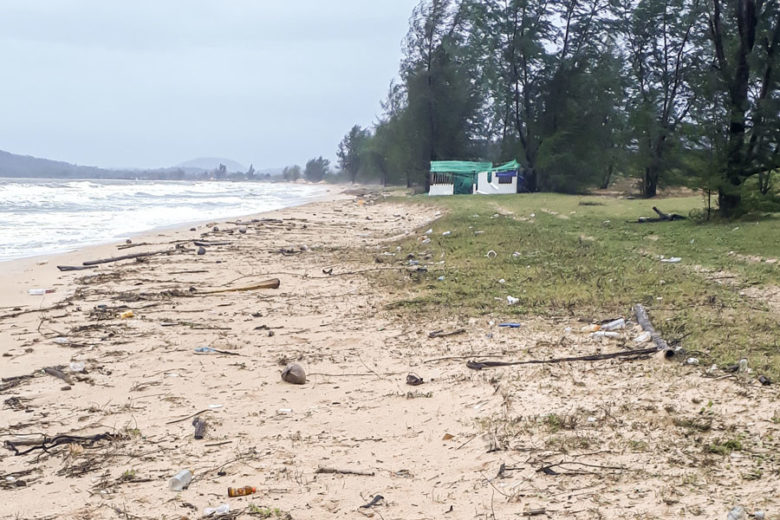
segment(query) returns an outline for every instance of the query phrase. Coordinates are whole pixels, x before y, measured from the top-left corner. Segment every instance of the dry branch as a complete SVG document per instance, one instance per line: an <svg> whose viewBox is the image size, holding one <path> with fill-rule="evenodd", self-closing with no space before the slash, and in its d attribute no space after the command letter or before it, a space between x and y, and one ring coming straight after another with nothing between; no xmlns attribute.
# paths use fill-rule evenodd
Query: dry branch
<svg viewBox="0 0 780 520"><path fill-rule="evenodd" d="M650 333L651 337L657 348L657 350L670 350L669 346L656 331L650 321L647 312L641 304L636 304L634 309L637 321L641 326L643 330Z"/></svg>
<svg viewBox="0 0 780 520"><path fill-rule="evenodd" d="M350 475L369 476L373 476L376 474L374 472L362 471L358 470L340 469L325 467L318 467L314 474L337 474Z"/></svg>
<svg viewBox="0 0 780 520"><path fill-rule="evenodd" d="M124 255L116 257L87 261L83 262L82 266L89 266L126 260L147 257L164 254L168 254L182 251L182 249L178 248L176 249L170 249L139 253Z"/></svg>
<svg viewBox="0 0 780 520"><path fill-rule="evenodd" d="M560 358L555 358L544 360L510 361L467 361L467 367L474 370L479 370L486 368L533 364L547 364L580 361L596 361L620 358L635 359L648 356L658 351L653 346L652 348L636 349L609 353Z"/></svg>

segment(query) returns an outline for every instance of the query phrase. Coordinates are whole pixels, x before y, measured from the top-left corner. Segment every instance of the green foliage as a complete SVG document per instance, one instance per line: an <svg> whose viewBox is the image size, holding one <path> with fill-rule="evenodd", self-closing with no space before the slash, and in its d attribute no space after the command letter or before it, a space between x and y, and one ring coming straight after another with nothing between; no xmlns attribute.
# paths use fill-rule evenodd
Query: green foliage
<svg viewBox="0 0 780 520"><path fill-rule="evenodd" d="M364 169L364 165L366 152L366 143L371 136L370 131L363 129L358 125L355 125L339 144L337 155L339 162L339 166L353 184L355 182L358 175Z"/></svg>
<svg viewBox="0 0 780 520"><path fill-rule="evenodd" d="M403 254L412 253L420 260L429 254L428 271L412 277L385 272L377 277L396 295L391 308L399 312L446 313L452 319L452 300L458 300L457 313L466 318L484 314L497 321L512 321L525 314L592 320L618 315L630 316L635 303L644 303L661 334L670 341L683 338L683 346L706 363L735 363L744 356L755 371L765 371L776 378L780 373L780 351L777 347L778 327L775 309L759 296L780 284L780 277L775 264L764 260L780 258L780 216L776 214L756 221L730 222L717 219L705 227L689 220L651 224L634 223L639 216L652 216L654 201L537 194L520 195L476 196L421 199L417 203L434 205L446 214L432 226L431 244L423 246L415 237L400 244ZM699 197L664 199L661 210L683 214L700 206ZM660 263L659 255L683 257L680 264ZM507 305L507 295L520 299L516 305ZM491 249L497 253L495 259L486 256Z"/></svg>
<svg viewBox="0 0 780 520"><path fill-rule="evenodd" d="M318 182L324 180L326 176L330 173L330 161L320 156L319 157L311 159L305 164L304 174L305 178L311 182Z"/></svg>
<svg viewBox="0 0 780 520"><path fill-rule="evenodd" d="M289 166L283 168L282 176L285 181L294 182L301 178L301 167L297 165Z"/></svg>

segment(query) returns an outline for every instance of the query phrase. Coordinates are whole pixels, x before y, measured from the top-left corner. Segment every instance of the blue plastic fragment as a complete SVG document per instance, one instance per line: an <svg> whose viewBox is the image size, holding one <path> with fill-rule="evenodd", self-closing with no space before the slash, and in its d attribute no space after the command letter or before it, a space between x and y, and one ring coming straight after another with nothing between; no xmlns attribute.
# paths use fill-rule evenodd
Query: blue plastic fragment
<svg viewBox="0 0 780 520"><path fill-rule="evenodd" d="M501 323L500 322L499 327L513 328L517 328L521 327L522 323L510 322L504 322L506 323Z"/></svg>

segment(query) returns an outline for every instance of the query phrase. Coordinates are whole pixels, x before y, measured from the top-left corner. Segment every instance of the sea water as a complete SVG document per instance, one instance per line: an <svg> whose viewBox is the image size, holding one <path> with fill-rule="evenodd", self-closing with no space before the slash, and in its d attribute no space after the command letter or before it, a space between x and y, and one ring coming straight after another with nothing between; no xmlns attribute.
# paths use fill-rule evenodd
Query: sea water
<svg viewBox="0 0 780 520"><path fill-rule="evenodd" d="M328 188L324 186L282 183L195 181L158 181L11 179L0 179L0 261L63 252L89 245L111 242L153 229L201 221L229 218L304 204L324 195Z"/></svg>

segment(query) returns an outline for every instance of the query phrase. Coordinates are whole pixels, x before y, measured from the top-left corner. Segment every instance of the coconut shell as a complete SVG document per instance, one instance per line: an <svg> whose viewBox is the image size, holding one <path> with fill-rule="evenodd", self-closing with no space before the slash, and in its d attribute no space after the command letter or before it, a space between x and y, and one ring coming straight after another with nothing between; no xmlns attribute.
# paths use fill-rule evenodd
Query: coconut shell
<svg viewBox="0 0 780 520"><path fill-rule="evenodd" d="M281 375L282 380L289 383L303 385L306 381L306 375L304 369L298 364L293 363L286 366Z"/></svg>

